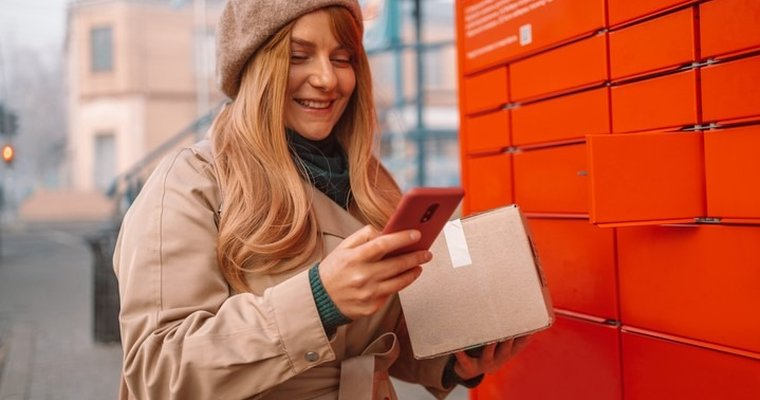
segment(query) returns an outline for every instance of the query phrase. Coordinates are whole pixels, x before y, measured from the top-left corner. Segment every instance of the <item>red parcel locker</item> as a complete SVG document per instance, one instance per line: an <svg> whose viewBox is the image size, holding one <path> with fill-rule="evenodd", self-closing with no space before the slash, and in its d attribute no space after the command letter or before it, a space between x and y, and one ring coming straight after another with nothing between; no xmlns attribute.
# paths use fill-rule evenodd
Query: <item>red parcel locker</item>
<svg viewBox="0 0 760 400"><path fill-rule="evenodd" d="M531 150L514 153L514 187L515 201L525 213L588 214L588 186L586 161L586 147L584 143Z"/></svg>
<svg viewBox="0 0 760 400"><path fill-rule="evenodd" d="M695 3L702 0L608 0L609 23L610 27L623 23L628 22L654 14L660 13L690 3Z"/></svg>
<svg viewBox="0 0 760 400"><path fill-rule="evenodd" d="M760 48L760 1L754 0L714 0L700 4L700 28L702 57L706 58L747 51Z"/></svg>
<svg viewBox="0 0 760 400"><path fill-rule="evenodd" d="M607 320L618 320L617 287L614 229L595 227L587 219L555 218L528 218L528 224L551 295L553 305L557 308L588 315Z"/></svg>
<svg viewBox="0 0 760 400"><path fill-rule="evenodd" d="M683 343L659 338L641 333L627 332L624 327L622 335L623 378L624 398L628 400L669 400L678 399L701 400L728 399L760 399L760 354L756 358L729 353L712 348L709 344Z"/></svg>
<svg viewBox="0 0 760 400"><path fill-rule="evenodd" d="M510 146L510 113L508 109L498 111L476 116L468 116L464 117L463 142L467 154L474 154L488 152L497 152L502 151Z"/></svg>
<svg viewBox="0 0 760 400"><path fill-rule="evenodd" d="M618 258L621 316L623 323L634 327L716 344L760 354L760 320L757 316L760 305L760 253L756 250L760 239L760 229L751 226L695 225L681 226L628 227L618 229Z"/></svg>
<svg viewBox="0 0 760 400"><path fill-rule="evenodd" d="M612 121L613 133L619 133L666 129L667 128L679 129L684 126L695 125L699 122L697 108L697 91L696 70L687 71L616 86L611 89Z"/></svg>
<svg viewBox="0 0 760 400"><path fill-rule="evenodd" d="M496 155L479 157L469 157L465 159L467 175L466 186L466 194L464 200L464 213L467 214L486 210L514 203L512 180L512 156L509 152Z"/></svg>
<svg viewBox="0 0 760 400"><path fill-rule="evenodd" d="M590 187L590 216L593 223L607 225L647 224L679 221L688 222L706 215L705 199L703 136L701 132L686 133L644 133L628 135L596 135L588 137L588 148Z"/></svg>
<svg viewBox="0 0 760 400"><path fill-rule="evenodd" d="M541 144L582 139L589 134L602 134L610 132L610 120L609 89L604 87L596 89L539 102L522 105L512 110L513 124L513 144L517 146L533 144Z"/></svg>
<svg viewBox="0 0 760 400"><path fill-rule="evenodd" d="M601 34L513 63L510 67L511 75L510 88L513 101L518 101L539 98L568 91L603 84L607 79L607 34Z"/></svg>
<svg viewBox="0 0 760 400"><path fill-rule="evenodd" d="M704 67L701 72L701 80L703 117L704 122L712 122L742 119L760 119L760 55L735 61L718 64L712 66Z"/></svg>
<svg viewBox="0 0 760 400"><path fill-rule="evenodd" d="M518 355L497 372L486 376L482 383L473 391L472 399L519 399L542 400L571 399L598 400L612 400L621 399L621 384L619 331L617 327L584 320L565 317L557 315L554 325L549 329L532 335L528 344Z"/></svg>
<svg viewBox="0 0 760 400"><path fill-rule="evenodd" d="M471 76L465 77L463 81L464 88L463 93L463 102L466 115L484 111L497 109L508 102L508 76L506 67L501 67L490 71Z"/></svg>
<svg viewBox="0 0 760 400"><path fill-rule="evenodd" d="M664 70L676 68L682 65L692 63L696 58L695 17L693 7L615 31L609 33L610 49L610 67L612 80Z"/></svg>
<svg viewBox="0 0 760 400"><path fill-rule="evenodd" d="M707 204L707 216L725 219L752 219L760 221L760 186L756 184L756 180L760 175L760 125L746 127L704 132L705 150Z"/></svg>
<svg viewBox="0 0 760 400"><path fill-rule="evenodd" d="M500 7L495 7L490 0L457 1L457 22L460 27L458 40L458 47L462 58L464 74L468 74L477 70L513 60L565 41L591 34L603 28L605 24L605 0L554 0L550 2L534 2L527 4L518 0L501 1Z"/></svg>

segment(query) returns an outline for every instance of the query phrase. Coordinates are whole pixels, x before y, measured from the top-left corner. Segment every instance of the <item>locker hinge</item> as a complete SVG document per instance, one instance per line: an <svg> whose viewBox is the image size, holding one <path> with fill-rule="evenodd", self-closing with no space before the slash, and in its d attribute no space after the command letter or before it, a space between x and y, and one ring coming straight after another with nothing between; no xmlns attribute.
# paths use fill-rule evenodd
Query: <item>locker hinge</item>
<svg viewBox="0 0 760 400"><path fill-rule="evenodd" d="M509 153L513 154L518 153L522 153L522 151L520 148L513 146L511 146L504 149L503 153Z"/></svg>
<svg viewBox="0 0 760 400"><path fill-rule="evenodd" d="M710 217L705 217L703 218L695 218L695 222L698 224L718 224L722 223L720 218Z"/></svg>
<svg viewBox="0 0 760 400"><path fill-rule="evenodd" d="M695 62L691 64L691 68L699 68L712 65L717 63L720 62L714 59L708 59L700 62Z"/></svg>
<svg viewBox="0 0 760 400"><path fill-rule="evenodd" d="M706 60L697 62L697 61L689 63L684 64L677 68L677 71L684 71L691 70L708 66L715 64L720 62L720 61L713 59L708 59Z"/></svg>
<svg viewBox="0 0 760 400"><path fill-rule="evenodd" d="M707 123L709 124L705 124L689 126L682 128L681 130L685 132L697 132L701 131L719 129L720 125L716 123Z"/></svg>

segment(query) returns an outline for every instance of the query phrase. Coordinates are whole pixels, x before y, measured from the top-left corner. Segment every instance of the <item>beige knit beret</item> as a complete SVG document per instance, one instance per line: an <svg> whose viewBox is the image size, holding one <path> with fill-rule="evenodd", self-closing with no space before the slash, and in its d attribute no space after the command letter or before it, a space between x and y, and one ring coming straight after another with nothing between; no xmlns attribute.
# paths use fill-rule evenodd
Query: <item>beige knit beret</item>
<svg viewBox="0 0 760 400"><path fill-rule="evenodd" d="M239 90L242 71L246 63L265 42L289 22L311 12L323 7L336 5L346 7L353 15L363 30L361 10L358 0L228 0L218 22L216 40L217 75L222 91L231 98L235 98Z"/></svg>

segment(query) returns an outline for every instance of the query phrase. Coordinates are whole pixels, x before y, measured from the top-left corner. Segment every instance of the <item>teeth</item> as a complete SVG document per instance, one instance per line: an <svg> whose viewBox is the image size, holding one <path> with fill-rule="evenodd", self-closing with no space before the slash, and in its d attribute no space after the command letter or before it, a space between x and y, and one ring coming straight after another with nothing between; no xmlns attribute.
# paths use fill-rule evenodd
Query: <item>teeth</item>
<svg viewBox="0 0 760 400"><path fill-rule="evenodd" d="M304 100L296 99L295 101L299 104L305 107L309 108L320 109L324 109L330 106L331 102L332 101L320 101Z"/></svg>

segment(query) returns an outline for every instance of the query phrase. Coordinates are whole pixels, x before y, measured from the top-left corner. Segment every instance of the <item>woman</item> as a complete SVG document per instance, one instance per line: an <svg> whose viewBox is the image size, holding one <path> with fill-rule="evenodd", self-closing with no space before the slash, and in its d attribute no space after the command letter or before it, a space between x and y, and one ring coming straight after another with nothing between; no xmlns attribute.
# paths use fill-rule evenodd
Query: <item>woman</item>
<svg viewBox="0 0 760 400"><path fill-rule="evenodd" d="M310 0L306 1L232 0L226 6L219 24L218 64L222 89L232 100L214 121L210 139L166 158L152 175L124 219L114 258L122 305L120 318L124 358L121 398L238 399L346 399L395 398L388 374L423 385L442 399L456 383L476 385L483 373L494 370L512 355L512 343L487 347L478 360L462 355L418 362L412 356L396 292L412 283L432 256L427 250L385 259L383 255L420 239L416 230L380 236L379 232L399 200L399 189L372 153L375 123L369 66L361 43L362 21L357 0Z"/></svg>

